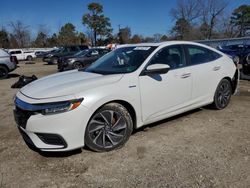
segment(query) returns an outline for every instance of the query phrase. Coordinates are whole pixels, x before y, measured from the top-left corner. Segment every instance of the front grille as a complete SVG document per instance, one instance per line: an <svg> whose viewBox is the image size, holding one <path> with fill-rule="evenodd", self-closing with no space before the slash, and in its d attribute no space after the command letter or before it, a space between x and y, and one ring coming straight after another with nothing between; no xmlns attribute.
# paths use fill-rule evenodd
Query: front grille
<svg viewBox="0 0 250 188"><path fill-rule="evenodd" d="M65 149L67 146L67 145L65 141L60 135L54 134L40 133L36 133L37 136L46 144L52 145L56 145L63 146Z"/></svg>
<svg viewBox="0 0 250 188"><path fill-rule="evenodd" d="M16 110L15 108L14 113L15 120L17 124L18 125L25 129L26 129L27 122L31 115L34 115L34 112L30 111L24 110L16 106Z"/></svg>

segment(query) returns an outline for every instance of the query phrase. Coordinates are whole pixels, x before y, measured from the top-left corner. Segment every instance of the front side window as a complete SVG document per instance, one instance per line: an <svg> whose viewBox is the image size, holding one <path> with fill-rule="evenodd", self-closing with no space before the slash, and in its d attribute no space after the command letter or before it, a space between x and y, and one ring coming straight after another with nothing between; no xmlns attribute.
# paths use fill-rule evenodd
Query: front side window
<svg viewBox="0 0 250 188"><path fill-rule="evenodd" d="M84 51L80 51L74 54L75 57L79 57L77 56L82 57L84 56L84 55L88 53L89 50L82 50Z"/></svg>
<svg viewBox="0 0 250 188"><path fill-rule="evenodd" d="M213 51L206 48L205 48L198 46L190 45L186 45L188 55L190 59L190 64L193 65L204 63L210 62L215 60L221 57L221 55Z"/></svg>
<svg viewBox="0 0 250 188"><path fill-rule="evenodd" d="M86 72L90 72L102 74L114 74L125 73L129 73L134 71L141 66L141 65L146 59L156 48L157 47L151 46L135 46L131 47L127 47L119 48L103 56L85 70Z"/></svg>
<svg viewBox="0 0 250 188"><path fill-rule="evenodd" d="M11 52L9 53L11 54L21 54L21 51L13 51Z"/></svg>
<svg viewBox="0 0 250 188"><path fill-rule="evenodd" d="M103 55L110 52L110 50L104 49L103 50L99 50L99 54L102 55Z"/></svg>
<svg viewBox="0 0 250 188"><path fill-rule="evenodd" d="M150 62L150 64L166 64L170 66L170 69L174 69L183 67L187 64L186 63L183 50L181 46L177 45L173 46L166 47L160 50L154 55Z"/></svg>

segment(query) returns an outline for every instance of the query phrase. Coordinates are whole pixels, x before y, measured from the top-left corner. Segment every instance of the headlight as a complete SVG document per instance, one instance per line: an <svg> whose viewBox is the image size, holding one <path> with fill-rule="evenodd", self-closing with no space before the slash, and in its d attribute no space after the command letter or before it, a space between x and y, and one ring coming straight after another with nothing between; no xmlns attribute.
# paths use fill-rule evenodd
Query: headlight
<svg viewBox="0 0 250 188"><path fill-rule="evenodd" d="M62 102L53 103L45 105L43 111L42 109L42 114L44 115L48 115L53 114L65 112L73 110L80 106L81 103L83 99L77 99L79 100L75 100Z"/></svg>
<svg viewBox="0 0 250 188"><path fill-rule="evenodd" d="M68 62L73 63L75 62L75 59L68 59Z"/></svg>

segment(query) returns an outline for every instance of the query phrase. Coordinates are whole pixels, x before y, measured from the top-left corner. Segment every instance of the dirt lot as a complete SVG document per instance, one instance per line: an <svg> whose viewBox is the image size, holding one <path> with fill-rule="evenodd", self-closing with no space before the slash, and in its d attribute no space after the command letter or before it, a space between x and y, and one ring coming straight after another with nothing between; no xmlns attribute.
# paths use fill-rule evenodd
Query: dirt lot
<svg viewBox="0 0 250 188"><path fill-rule="evenodd" d="M199 109L171 119L159 122L139 130L134 133L126 145L121 149L116 151L105 153L97 153L84 149L65 154L58 153L42 155L31 150L25 145L18 131L14 121L12 113L13 103L12 98L18 90L9 88L18 78L18 74L30 75L35 74L40 77L56 72L56 66L48 66L38 62L33 65L25 65L23 62L18 69L10 75L9 79L0 81L0 187L250 187L250 81L241 81L240 91L238 95L234 96L229 106L224 111L216 111L208 109Z"/></svg>

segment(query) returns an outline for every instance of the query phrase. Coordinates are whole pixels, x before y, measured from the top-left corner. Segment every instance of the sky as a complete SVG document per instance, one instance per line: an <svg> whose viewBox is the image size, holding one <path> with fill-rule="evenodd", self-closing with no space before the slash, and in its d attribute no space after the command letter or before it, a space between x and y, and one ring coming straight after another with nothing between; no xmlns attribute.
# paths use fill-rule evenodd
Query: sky
<svg viewBox="0 0 250 188"><path fill-rule="evenodd" d="M87 5L93 1L102 4L104 8L104 15L110 18L114 33L118 32L118 27L125 27L127 26L131 28L132 34L139 34L145 36L151 36L156 33L167 34L174 24L174 22L170 15L170 10L175 7L177 2L173 0L101 0L29 0L5 0L1 2L0 11L0 27L4 27L8 29L8 24L12 21L21 20L25 25L29 26L31 33L35 36L40 26L44 25L51 35L52 34L59 31L59 28L69 21L76 26L77 31L85 32L87 29L82 24L82 18L83 14L88 12ZM227 12L232 12L234 9L243 4L250 4L250 0L229 0L229 4L227 8Z"/></svg>

